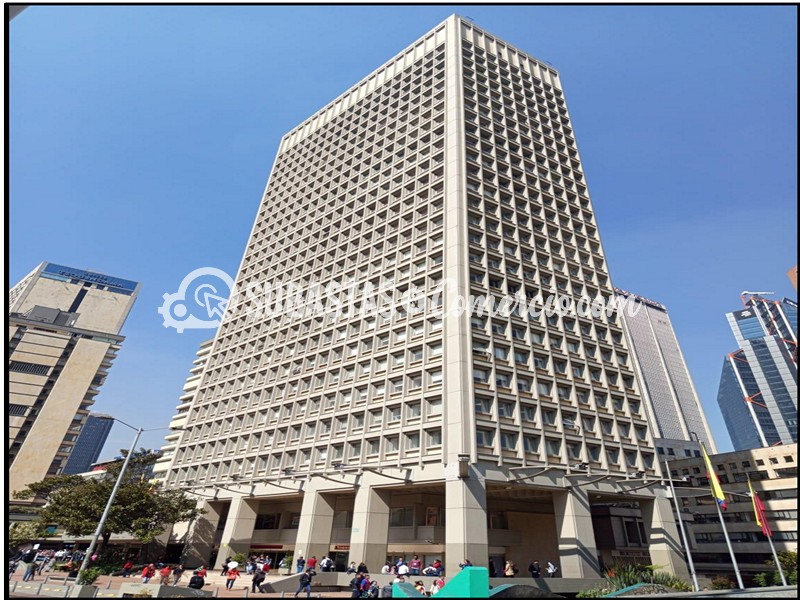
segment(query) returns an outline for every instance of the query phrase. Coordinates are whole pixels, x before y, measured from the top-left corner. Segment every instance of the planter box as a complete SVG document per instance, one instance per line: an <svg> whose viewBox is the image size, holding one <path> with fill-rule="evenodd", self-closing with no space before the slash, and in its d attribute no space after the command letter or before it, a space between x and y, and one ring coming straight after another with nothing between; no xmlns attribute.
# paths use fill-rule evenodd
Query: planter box
<svg viewBox="0 0 800 600"><path fill-rule="evenodd" d="M73 585L70 591L69 597L78 598L84 597L89 598L93 598L97 592L98 589L97 586L91 585Z"/></svg>
<svg viewBox="0 0 800 600"><path fill-rule="evenodd" d="M119 593L120 597L131 597L143 590L147 590L153 598L182 597L212 597L213 593L211 591L199 590L182 586L166 586L158 584L124 583L120 585Z"/></svg>

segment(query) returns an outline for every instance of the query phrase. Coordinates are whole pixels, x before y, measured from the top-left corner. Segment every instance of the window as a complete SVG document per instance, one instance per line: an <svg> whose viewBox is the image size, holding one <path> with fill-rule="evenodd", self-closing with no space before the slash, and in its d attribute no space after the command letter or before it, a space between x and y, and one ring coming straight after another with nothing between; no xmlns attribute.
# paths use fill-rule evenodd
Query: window
<svg viewBox="0 0 800 600"><path fill-rule="evenodd" d="M498 372L495 378L495 382L498 387L509 388L510 386L510 378L508 374Z"/></svg>
<svg viewBox="0 0 800 600"><path fill-rule="evenodd" d="M498 404L498 413L500 417L513 418L514 414L515 404L510 402L506 402L500 401Z"/></svg>
<svg viewBox="0 0 800 600"><path fill-rule="evenodd" d="M274 514L268 514L258 515L256 518L254 529L279 529L280 516L279 512Z"/></svg>
<svg viewBox="0 0 800 600"><path fill-rule="evenodd" d="M442 402L441 398L435 398L428 401L428 416L438 415L442 415Z"/></svg>
<svg viewBox="0 0 800 600"><path fill-rule="evenodd" d="M484 384L488 382L489 375L489 371L482 369L473 369L473 379L475 383Z"/></svg>
<svg viewBox="0 0 800 600"><path fill-rule="evenodd" d="M538 453L539 449L540 438L533 436L527 436L527 435L523 437L524 448L525 452L534 453Z"/></svg>
<svg viewBox="0 0 800 600"><path fill-rule="evenodd" d="M478 429L476 432L476 441L477 445L487 447L492 447L494 443L494 438L495 432L490 430Z"/></svg>
<svg viewBox="0 0 800 600"><path fill-rule="evenodd" d="M442 442L442 435L440 429L436 429L427 431L428 439L428 446L440 446Z"/></svg>
<svg viewBox="0 0 800 600"><path fill-rule="evenodd" d="M501 441L501 448L507 450L515 450L517 443L517 433L502 432L500 437Z"/></svg>
<svg viewBox="0 0 800 600"><path fill-rule="evenodd" d="M544 424L549 425L555 425L557 413L553 410L542 410L542 419Z"/></svg>
<svg viewBox="0 0 800 600"><path fill-rule="evenodd" d="M389 527L412 527L414 524L414 511L413 507L399 507L390 509L390 520Z"/></svg>
<svg viewBox="0 0 800 600"><path fill-rule="evenodd" d="M493 399L481 397L475 397L475 409L476 413L489 414L491 413L493 403Z"/></svg>
<svg viewBox="0 0 800 600"><path fill-rule="evenodd" d="M561 440L553 439L547 439L546 444L546 449L548 457L556 457L560 456L561 452Z"/></svg>

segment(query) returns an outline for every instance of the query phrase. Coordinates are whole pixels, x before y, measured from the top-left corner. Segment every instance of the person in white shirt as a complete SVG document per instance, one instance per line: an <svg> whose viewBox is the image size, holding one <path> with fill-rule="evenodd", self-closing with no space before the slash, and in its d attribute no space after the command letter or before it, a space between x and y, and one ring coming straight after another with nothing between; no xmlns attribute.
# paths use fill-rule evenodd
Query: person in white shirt
<svg viewBox="0 0 800 600"><path fill-rule="evenodd" d="M399 576L403 576L408 575L410 569L406 563L401 563L398 567L397 571Z"/></svg>

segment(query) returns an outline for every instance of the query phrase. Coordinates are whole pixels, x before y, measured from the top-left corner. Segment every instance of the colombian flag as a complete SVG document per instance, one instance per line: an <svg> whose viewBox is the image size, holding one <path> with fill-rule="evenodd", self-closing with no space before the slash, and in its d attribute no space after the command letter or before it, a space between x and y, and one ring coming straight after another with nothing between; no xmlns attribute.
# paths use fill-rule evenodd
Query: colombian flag
<svg viewBox="0 0 800 600"><path fill-rule="evenodd" d="M763 534L768 537L772 537L772 532L765 515L765 507L755 491L753 489L751 483L748 478L748 485L751 498L756 519L756 523L760 526Z"/></svg>
<svg viewBox="0 0 800 600"><path fill-rule="evenodd" d="M707 471L707 475L711 488L712 494L720 507L723 511L727 509L727 503L718 478L714 470L703 443L701 443L701 447Z"/></svg>

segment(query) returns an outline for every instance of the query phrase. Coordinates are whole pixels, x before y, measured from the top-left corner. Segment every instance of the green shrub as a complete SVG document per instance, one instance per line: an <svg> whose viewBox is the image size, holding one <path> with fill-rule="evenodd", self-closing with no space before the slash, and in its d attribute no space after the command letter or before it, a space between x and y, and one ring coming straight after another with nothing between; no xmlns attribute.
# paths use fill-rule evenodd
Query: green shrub
<svg viewBox="0 0 800 600"><path fill-rule="evenodd" d="M286 567L284 567L288 569L291 571L293 563L293 552L289 552L285 555L284 559L286 562Z"/></svg>
<svg viewBox="0 0 800 600"><path fill-rule="evenodd" d="M658 571L660 567L656 565L646 565L630 563L616 563L606 569L605 578L615 591L640 583L645 583L661 585L679 591L691 591L691 587L687 583L671 574Z"/></svg>
<svg viewBox="0 0 800 600"><path fill-rule="evenodd" d="M240 566L244 566L247 563L248 557L245 553L238 552L240 553L235 553L230 560L238 562Z"/></svg>
<svg viewBox="0 0 800 600"><path fill-rule="evenodd" d="M92 567L80 572L77 579L76 583L79 585L92 585L102 573L101 569L96 567Z"/></svg>
<svg viewBox="0 0 800 600"><path fill-rule="evenodd" d="M732 585L731 581L728 577L720 575L716 575L711 581L713 591L714 590L719 590L732 589Z"/></svg>

